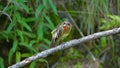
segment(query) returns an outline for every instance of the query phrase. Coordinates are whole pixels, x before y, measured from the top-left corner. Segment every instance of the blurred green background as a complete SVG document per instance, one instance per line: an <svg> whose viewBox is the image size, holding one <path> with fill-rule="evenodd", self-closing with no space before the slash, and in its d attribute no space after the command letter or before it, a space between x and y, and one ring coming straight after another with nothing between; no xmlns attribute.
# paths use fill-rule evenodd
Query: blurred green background
<svg viewBox="0 0 120 68"><path fill-rule="evenodd" d="M68 38L63 41L68 41L74 39L80 38L97 32L104 31L109 29L116 28L120 26L120 0L4 0L0 0L0 68L5 68L22 60L44 50L49 49L49 45L51 40L51 32L57 25L61 23L61 20L67 16L67 17L71 16L74 22L74 26L75 24L78 26L78 30L75 25L71 33ZM120 66L120 38L120 34L115 34L115 35L104 37L95 40L87 41L89 42L78 44L80 45L65 50L65 54L61 57L59 58L57 62L53 59L57 57L56 56L48 57L44 59L39 59L35 61L24 67L25 68L47 68L55 66L57 68L83 68L93 66L92 68L119 68ZM93 56L97 60L95 61L93 60ZM47 61L48 58L51 62Z"/></svg>

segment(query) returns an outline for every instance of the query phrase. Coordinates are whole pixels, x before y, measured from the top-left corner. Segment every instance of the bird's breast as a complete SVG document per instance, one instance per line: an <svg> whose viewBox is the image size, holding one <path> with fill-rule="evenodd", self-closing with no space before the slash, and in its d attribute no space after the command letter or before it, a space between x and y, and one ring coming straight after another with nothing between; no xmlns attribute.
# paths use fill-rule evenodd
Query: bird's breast
<svg viewBox="0 0 120 68"><path fill-rule="evenodd" d="M69 30L69 26L65 26L63 27L65 31L68 31Z"/></svg>

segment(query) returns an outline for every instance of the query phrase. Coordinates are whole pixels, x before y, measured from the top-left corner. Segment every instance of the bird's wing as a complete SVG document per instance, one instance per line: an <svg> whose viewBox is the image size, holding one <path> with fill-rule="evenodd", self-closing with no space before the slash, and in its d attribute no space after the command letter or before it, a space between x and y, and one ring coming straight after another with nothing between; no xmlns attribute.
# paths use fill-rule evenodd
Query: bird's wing
<svg viewBox="0 0 120 68"><path fill-rule="evenodd" d="M61 40L62 32L63 32L60 26L59 28L55 29L51 32L52 34L52 38L50 46L52 46L52 47L59 44L60 40Z"/></svg>

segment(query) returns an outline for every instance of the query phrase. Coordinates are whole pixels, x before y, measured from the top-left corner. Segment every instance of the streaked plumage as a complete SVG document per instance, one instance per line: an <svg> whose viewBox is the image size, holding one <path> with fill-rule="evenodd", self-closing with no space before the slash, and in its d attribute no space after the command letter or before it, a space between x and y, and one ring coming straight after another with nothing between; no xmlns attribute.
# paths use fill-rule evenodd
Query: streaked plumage
<svg viewBox="0 0 120 68"><path fill-rule="evenodd" d="M72 24L68 21L67 20L65 21L56 27L56 29L55 29L51 32L52 36L52 40L50 46L51 47L52 45L52 47L57 45L61 43L59 42L64 39L64 38L68 36L72 28Z"/></svg>

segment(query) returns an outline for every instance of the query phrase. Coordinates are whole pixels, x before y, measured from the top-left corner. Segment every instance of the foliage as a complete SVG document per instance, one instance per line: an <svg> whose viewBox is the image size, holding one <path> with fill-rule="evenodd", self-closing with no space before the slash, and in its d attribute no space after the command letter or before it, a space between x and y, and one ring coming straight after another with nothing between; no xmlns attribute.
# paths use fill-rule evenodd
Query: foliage
<svg viewBox="0 0 120 68"><path fill-rule="evenodd" d="M62 0L58 1L52 0L10 0L8 1L0 1L0 48L1 52L0 59L0 68L3 68L15 63L19 62L25 58L29 57L41 51L49 48L49 46L51 39L51 31L58 25L60 21L58 12L66 12L70 14L81 31L84 35L89 35L103 30L107 30L113 28L119 27L120 23L120 17L118 16L120 13L120 4L119 0ZM60 64L58 64L58 67L59 68L59 66L63 66L63 68L65 68L71 64L77 68L82 67L82 63L84 59L88 59L87 63L88 62L92 60L89 52L93 52L92 53L100 62L100 68L105 67L105 68L109 68L114 67L112 68L117 68L119 67L120 59L119 50L120 52L119 46L120 42L119 41L119 35L114 35L116 36L102 37L102 38L85 43L81 44L74 48L66 50L67 52L64 57L60 58ZM39 64L36 63L45 62L46 66L49 67L49 63L48 60L44 59L40 59L31 63L28 67L33 68L37 66L39 67ZM66 40L68 40L81 37L80 33L76 30L75 26L72 32Z"/></svg>
<svg viewBox="0 0 120 68"><path fill-rule="evenodd" d="M108 17L106 21L106 19L102 19L102 23L103 23L101 27L100 26L101 31L103 29L105 29L103 30L112 28L116 27L120 27L120 17L116 15L110 15L106 16Z"/></svg>
<svg viewBox="0 0 120 68"><path fill-rule="evenodd" d="M52 30L55 28L54 24L50 18L48 11L51 9L52 9L51 13L53 13L53 16L58 16L57 10L55 5L53 4L52 0L41 0L43 1L35 0L34 4L32 1L25 0L9 0L5 7L1 4L1 17L4 16L5 16L6 22L3 22L5 21L1 19L1 25L5 23L7 24L2 26L6 28L3 29L0 29L1 30L0 35L0 40L6 40L3 44L3 46L5 42L12 44L12 46L11 47L8 43L7 46L10 46L10 49L8 55L8 63L10 64L14 62L15 63L20 62L22 59L30 56L41 51L41 49L42 47L42 50L47 49L49 48L50 40L51 37L50 32ZM11 19L11 22L10 20L4 13L8 14ZM4 59L1 58L1 63ZM1 2L5 3L5 1L0 2L3 3ZM2 64L3 65L2 68L3 68L4 65ZM34 63L31 64L34 65ZM16 59L13 58L15 57Z"/></svg>

